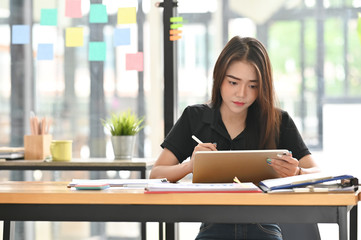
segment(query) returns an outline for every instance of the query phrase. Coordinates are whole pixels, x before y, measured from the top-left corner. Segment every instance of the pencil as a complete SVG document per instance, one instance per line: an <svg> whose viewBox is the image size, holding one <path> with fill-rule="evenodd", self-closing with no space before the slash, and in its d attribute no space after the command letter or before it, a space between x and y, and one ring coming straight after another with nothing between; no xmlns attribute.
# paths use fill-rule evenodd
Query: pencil
<svg viewBox="0 0 361 240"><path fill-rule="evenodd" d="M192 135L192 137L198 144L202 144L203 142L196 137L197 136Z"/></svg>
<svg viewBox="0 0 361 240"><path fill-rule="evenodd" d="M233 181L239 184L241 184L240 180L236 177L238 176L235 176L233 180L235 180Z"/></svg>

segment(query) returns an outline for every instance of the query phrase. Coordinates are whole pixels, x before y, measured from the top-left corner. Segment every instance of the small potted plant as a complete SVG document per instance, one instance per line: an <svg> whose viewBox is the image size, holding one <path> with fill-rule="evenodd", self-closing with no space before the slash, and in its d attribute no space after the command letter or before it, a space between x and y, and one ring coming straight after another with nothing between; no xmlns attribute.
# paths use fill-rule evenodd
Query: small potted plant
<svg viewBox="0 0 361 240"><path fill-rule="evenodd" d="M111 140L113 147L115 159L131 159L133 155L136 134L142 129L144 128L144 117L139 118L129 110L125 112L121 112L117 114L113 113L107 120L101 119L103 126L109 130L111 134Z"/></svg>

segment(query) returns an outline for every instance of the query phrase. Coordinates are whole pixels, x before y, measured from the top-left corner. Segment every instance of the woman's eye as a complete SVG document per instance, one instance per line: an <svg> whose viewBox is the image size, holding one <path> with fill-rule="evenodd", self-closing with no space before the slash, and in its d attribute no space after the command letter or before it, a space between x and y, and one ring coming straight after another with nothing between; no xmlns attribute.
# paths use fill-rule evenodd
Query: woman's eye
<svg viewBox="0 0 361 240"><path fill-rule="evenodd" d="M251 89L255 89L259 87L256 85L251 85L249 86Z"/></svg>
<svg viewBox="0 0 361 240"><path fill-rule="evenodd" d="M236 85L238 83L234 81L229 81L230 85Z"/></svg>

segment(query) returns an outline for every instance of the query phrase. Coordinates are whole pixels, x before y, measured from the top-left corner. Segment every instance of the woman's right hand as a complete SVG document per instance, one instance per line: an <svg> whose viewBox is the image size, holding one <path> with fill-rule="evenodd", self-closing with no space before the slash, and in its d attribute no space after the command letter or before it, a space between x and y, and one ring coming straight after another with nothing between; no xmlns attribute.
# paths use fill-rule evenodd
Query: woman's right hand
<svg viewBox="0 0 361 240"><path fill-rule="evenodd" d="M198 144L195 148L189 161L185 161L179 165L179 162L175 155L169 150L166 148L163 149L158 158L154 164L152 169L150 173L150 178L167 178L171 182L176 182L184 177L189 174L193 172L193 157L195 152L200 151L217 151L216 144L208 143L201 143L203 144Z"/></svg>
<svg viewBox="0 0 361 240"><path fill-rule="evenodd" d="M214 143L199 143L194 149L194 150L190 159L190 165L192 169L192 173L193 171L193 162L194 156L197 151L217 151L217 145Z"/></svg>

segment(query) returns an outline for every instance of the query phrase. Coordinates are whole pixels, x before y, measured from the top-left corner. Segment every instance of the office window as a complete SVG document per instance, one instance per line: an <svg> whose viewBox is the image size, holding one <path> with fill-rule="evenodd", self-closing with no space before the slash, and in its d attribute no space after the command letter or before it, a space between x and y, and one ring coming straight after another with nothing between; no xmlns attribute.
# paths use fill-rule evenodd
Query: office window
<svg viewBox="0 0 361 240"><path fill-rule="evenodd" d="M294 119L306 142L311 149L323 150L323 105L330 103L359 103L361 91L359 60L361 44L357 34L357 20L360 5L358 1L349 0L307 1L290 1L273 3L258 9L256 4L243 5L235 0L218 1L212 2L217 4L217 8L210 8L207 12L199 11L195 14L190 14L189 0L180 1L179 13L185 20L183 37L179 42L179 73L178 77L179 95L178 115L182 112L186 105L208 101L210 97L213 67L218 54L229 39L235 35L256 37L264 43L268 49L273 66L276 91L282 108L288 111ZM203 65L205 70L200 72L197 63L203 47L207 46L206 60ZM191 91L186 79L194 73L193 84L203 84L203 89L196 85ZM196 52L191 50L188 46L199 46ZM194 30L192 36L186 33L192 29Z"/></svg>
<svg viewBox="0 0 361 240"><path fill-rule="evenodd" d="M348 64L348 71L346 71L346 78L349 83L349 88L348 95L353 98L354 97L361 97L361 71L359 63L361 62L361 46L360 39L357 32L353 30L357 27L357 19L351 19L347 24L347 31L348 35L347 40L347 55L346 59Z"/></svg>
<svg viewBox="0 0 361 240"><path fill-rule="evenodd" d="M2 37L0 41L0 120L1 146L23 146L23 136L30 133L29 122L30 110L40 117L47 116L53 120L51 131L54 139L73 139L73 157L113 157L109 134L101 124L101 119L105 119L112 113L116 113L130 109L140 116L144 116L146 120L146 128L137 135L137 148L134 154L137 157L155 157L160 150L159 143L163 137L162 124L161 79L155 78L162 73L161 63L161 25L156 29L150 29L150 21L160 25L161 12L148 1L98 1L92 0L70 1L34 1L0 1L0 32ZM152 111L148 111L148 106L157 107ZM155 119L155 126L151 123L150 119ZM161 96L153 97L154 91ZM153 126L161 131L153 131ZM149 67L154 64L159 67Z"/></svg>
<svg viewBox="0 0 361 240"><path fill-rule="evenodd" d="M345 94L345 73L344 64L343 47L345 44L343 34L342 19L329 19L325 21L325 95L328 96L339 97Z"/></svg>

